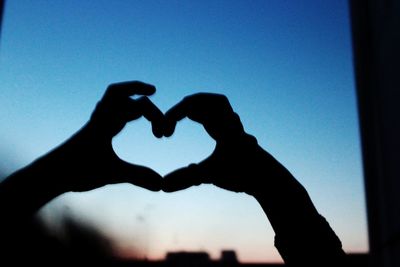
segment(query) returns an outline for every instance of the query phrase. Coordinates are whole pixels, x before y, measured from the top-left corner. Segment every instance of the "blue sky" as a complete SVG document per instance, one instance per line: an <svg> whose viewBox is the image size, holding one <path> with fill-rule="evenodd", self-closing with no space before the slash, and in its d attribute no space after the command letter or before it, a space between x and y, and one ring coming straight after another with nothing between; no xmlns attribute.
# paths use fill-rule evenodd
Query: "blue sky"
<svg viewBox="0 0 400 267"><path fill-rule="evenodd" d="M186 95L202 91L222 93L228 96L233 107L242 118L246 131L256 136L260 144L286 166L307 189L317 208L328 220L340 238L346 251L368 251L366 218L352 59L348 7L346 1L91 1L30 1L16 0L6 2L0 51L0 146L3 172L9 173L25 165L64 141L85 123L109 83L130 80L139 80L156 85L157 93L150 98L164 112ZM280 260L273 244L273 232L257 201L244 194L236 194L205 185L173 194L154 193L126 184L105 187L85 194L65 194L44 208L41 215L55 229L66 215L93 224L115 242L116 250L125 256L134 253L153 258L160 258L169 250L206 250L218 258L220 249L235 249L242 261L259 261ZM200 126L187 120L179 124L173 138L158 140L151 135L151 126L143 119L131 123L113 141L114 148L121 158L139 164L147 165L164 174L178 167L199 161L211 153L214 143Z"/></svg>

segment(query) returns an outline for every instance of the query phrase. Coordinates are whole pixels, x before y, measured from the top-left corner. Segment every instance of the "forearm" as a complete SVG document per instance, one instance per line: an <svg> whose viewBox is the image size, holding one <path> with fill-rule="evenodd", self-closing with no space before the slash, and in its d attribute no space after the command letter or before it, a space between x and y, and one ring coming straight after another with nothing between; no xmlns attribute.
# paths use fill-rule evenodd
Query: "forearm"
<svg viewBox="0 0 400 267"><path fill-rule="evenodd" d="M62 192L57 186L55 182L50 184L47 182L56 179L56 174L52 172L53 167L49 168L52 165L46 157L37 160L26 167L14 173L5 179L0 185L0 207L2 214L11 216L13 220L17 217L31 217L39 208Z"/></svg>
<svg viewBox="0 0 400 267"><path fill-rule="evenodd" d="M258 171L260 179L266 181L264 189L255 191L253 195L260 204L268 218L275 232L275 245L285 262L290 265L301 266L319 265L322 266L343 266L345 254L342 249L341 242L324 218L318 212L304 187L292 176L290 172L270 155L259 147L258 150L258 159L260 166L268 166L270 170Z"/></svg>
<svg viewBox="0 0 400 267"><path fill-rule="evenodd" d="M317 212L305 191L303 197L299 194L295 196L291 196L289 201L279 199L263 198L258 197L257 199L265 212L275 232L275 245L285 262L289 264L304 266L303 264L309 264L314 263L321 266L326 265L331 266L327 263L332 263L332 266L341 266L345 255L342 249L341 242L329 225L327 221ZM291 195L287 192L286 194Z"/></svg>
<svg viewBox="0 0 400 267"><path fill-rule="evenodd" d="M59 195L71 190L67 182L71 176L78 173L79 164L74 164L79 162L73 151L78 146L82 146L85 133L87 130L85 126L80 131L58 147L48 153L37 159L27 166L13 173L0 183L0 210L3 218L8 218L13 221L24 218L29 218L48 202Z"/></svg>
<svg viewBox="0 0 400 267"><path fill-rule="evenodd" d="M37 256L29 253L32 251L38 251L36 248L42 246L41 240L41 230L40 225L35 215L41 207L51 200L64 192L57 182L59 175L53 171L58 169L52 159L49 155L45 155L24 168L19 170L8 177L0 185L0 211L1 215L0 226L0 246L2 254L0 265L4 265L8 266L10 259L14 262L20 260L21 245L31 246L25 254L31 256Z"/></svg>

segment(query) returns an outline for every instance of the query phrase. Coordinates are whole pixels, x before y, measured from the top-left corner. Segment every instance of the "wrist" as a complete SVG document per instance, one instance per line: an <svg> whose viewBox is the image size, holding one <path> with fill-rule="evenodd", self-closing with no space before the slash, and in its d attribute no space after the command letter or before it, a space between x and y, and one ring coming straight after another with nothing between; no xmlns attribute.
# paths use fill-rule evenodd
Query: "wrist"
<svg viewBox="0 0 400 267"><path fill-rule="evenodd" d="M85 170L85 165L89 159L93 158L94 150L94 148L98 147L98 142L95 137L95 130L91 124L87 123L71 137L63 143L45 155L38 159L29 166L36 177L32 178L37 182L40 183L52 193L58 195L69 191L73 191L74 187L73 183L74 179L79 179L77 176Z"/></svg>

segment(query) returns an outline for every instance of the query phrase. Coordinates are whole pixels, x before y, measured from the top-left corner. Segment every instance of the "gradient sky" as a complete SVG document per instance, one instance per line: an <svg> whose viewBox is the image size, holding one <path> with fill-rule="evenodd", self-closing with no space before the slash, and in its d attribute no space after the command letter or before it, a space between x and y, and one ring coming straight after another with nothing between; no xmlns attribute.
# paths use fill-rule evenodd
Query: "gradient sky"
<svg viewBox="0 0 400 267"><path fill-rule="evenodd" d="M233 107L241 117L247 132L256 136L260 144L286 166L306 188L320 213L325 216L342 241L345 250L349 252L368 252L365 206L358 123L355 94L348 6L344 0L316 1L230 1L112 1L14 0L6 2L0 50L0 168L7 174L25 165L64 141L85 123L109 83L130 80L139 80L156 85L157 93L150 98L164 112L186 95L201 91L215 92L227 95ZM62 235L62 220L67 217L93 225L114 242L116 251L124 256L139 255L154 259L163 257L166 251L189 250L206 250L216 259L222 249L236 249L240 261L279 261L280 257L273 245L273 230L255 199L244 194L237 194L206 185L171 194L149 192L125 183L104 187L87 193L67 193L54 200L41 211L42 219ZM179 124L173 137L160 140L152 137L150 123L142 119L131 123L113 141L114 148L120 157L131 162L148 166L163 174L183 165L199 161L211 153L214 143L200 126L187 120Z"/></svg>

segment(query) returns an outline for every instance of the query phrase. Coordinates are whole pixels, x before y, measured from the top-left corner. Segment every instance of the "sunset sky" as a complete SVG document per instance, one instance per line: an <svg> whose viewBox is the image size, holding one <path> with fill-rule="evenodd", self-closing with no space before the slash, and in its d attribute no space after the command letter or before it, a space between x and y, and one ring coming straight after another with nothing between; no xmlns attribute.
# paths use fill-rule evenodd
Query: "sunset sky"
<svg viewBox="0 0 400 267"><path fill-rule="evenodd" d="M247 132L257 137L259 144L283 163L306 188L320 213L325 216L348 252L367 252L368 248L362 166L352 58L348 4L345 0L313 1L282 0L242 1L127 1L112 1L15 0L6 2L0 48L0 171L7 174L29 163L64 141L85 124L108 84L130 80L140 80L155 85L158 91L150 99L164 112L186 95L202 91L221 93L227 96L236 112L240 115ZM190 250L206 250L215 259L223 249L235 249L240 261L280 261L280 257L273 245L274 233L261 208L252 197L204 185L171 194L150 192L128 184L118 184L85 193L67 193L54 200L41 211L42 219L62 237L63 219L69 218L95 227L115 244L115 252L125 257L136 256L160 259L167 251ZM201 126L187 120L182 121L171 138L157 139L151 134L150 124L144 119L129 123L113 142L114 149L121 158L134 163L149 166L163 175L179 167L202 160L212 152L214 143Z"/></svg>

